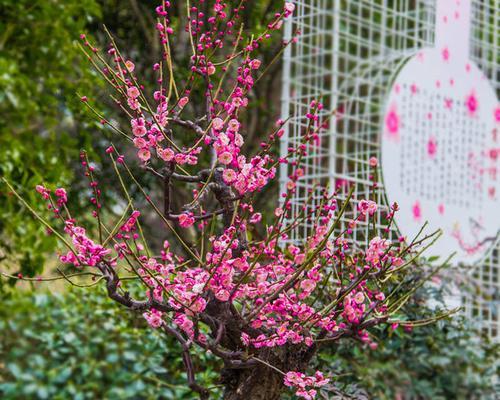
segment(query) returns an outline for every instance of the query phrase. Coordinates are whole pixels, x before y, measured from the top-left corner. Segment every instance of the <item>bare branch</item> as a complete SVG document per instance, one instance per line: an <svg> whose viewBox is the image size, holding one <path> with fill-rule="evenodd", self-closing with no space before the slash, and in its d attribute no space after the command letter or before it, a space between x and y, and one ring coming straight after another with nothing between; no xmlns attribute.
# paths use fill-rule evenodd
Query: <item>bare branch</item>
<svg viewBox="0 0 500 400"><path fill-rule="evenodd" d="M120 281L118 276L112 267L102 261L97 266L106 282L106 286L109 297L117 302L130 309L136 311L146 311L153 308L159 311L168 312L174 310L169 306L159 302L152 297L144 301L139 301L132 298L128 292L121 294L118 290Z"/></svg>
<svg viewBox="0 0 500 400"><path fill-rule="evenodd" d="M183 351L183 356L182 356L186 371L188 382L188 384L191 389L199 394L201 400L205 400L209 398L209 391L205 388L196 382L195 374L191 356L189 351L190 349L190 343L183 337L181 333L174 329L164 324L163 328L167 334L174 336L177 339L181 346Z"/></svg>

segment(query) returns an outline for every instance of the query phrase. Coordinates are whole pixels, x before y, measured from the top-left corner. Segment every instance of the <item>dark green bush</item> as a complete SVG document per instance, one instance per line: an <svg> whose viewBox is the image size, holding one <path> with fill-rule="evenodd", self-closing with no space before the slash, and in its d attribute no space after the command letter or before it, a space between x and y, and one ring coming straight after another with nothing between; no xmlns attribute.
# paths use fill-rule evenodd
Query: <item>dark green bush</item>
<svg viewBox="0 0 500 400"><path fill-rule="evenodd" d="M500 345L488 342L465 318L455 314L452 318L409 330L400 326L395 330L388 326L379 329L379 347L375 350L364 349L346 341L337 348L335 352L325 352L321 357L321 362L329 366L333 374L339 374L335 381L338 388L347 393L357 393L356 398L363 392L367 398L386 399L417 399L448 400L497 399L500 391L495 385L499 371L498 357ZM426 309L425 305L416 303L405 308L405 319L412 320L426 311L430 316L433 311Z"/></svg>
<svg viewBox="0 0 500 400"><path fill-rule="evenodd" d="M0 398L5 399L173 399L193 399L190 390L186 387L180 349L175 342L146 327L141 318L135 318L128 312L119 307L98 290L79 290L62 295L15 293L8 299L4 299L0 312ZM200 380L208 381L214 374L200 371L196 374ZM211 365L205 355L201 354L199 365Z"/></svg>
<svg viewBox="0 0 500 400"><path fill-rule="evenodd" d="M8 298L4 298L0 310L0 399L192 399L195 395L186 387L180 349L177 343L146 327L144 321L113 303L100 289L71 291L65 294L52 295L47 293L11 292ZM493 379L499 373L494 369L499 347L482 338L458 316L407 332L401 327L394 331L388 327L380 330L381 344L377 350L369 350L345 343L334 352L329 351L319 354L323 369L330 369L335 386L341 391L356 398L393 399L493 399L496 394ZM206 371L198 371L197 376L207 387L215 383L217 364L204 353L196 355L197 365L209 366ZM407 318L411 319L413 307L423 307L415 303L407 309ZM218 391L213 391L214 398L218 398Z"/></svg>

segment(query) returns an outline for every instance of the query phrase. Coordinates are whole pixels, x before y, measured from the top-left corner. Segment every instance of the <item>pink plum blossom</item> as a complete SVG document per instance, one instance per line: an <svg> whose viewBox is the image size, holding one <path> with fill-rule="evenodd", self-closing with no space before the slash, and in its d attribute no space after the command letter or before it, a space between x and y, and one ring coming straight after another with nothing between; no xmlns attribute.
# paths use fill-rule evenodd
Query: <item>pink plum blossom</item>
<svg viewBox="0 0 500 400"><path fill-rule="evenodd" d="M220 154L219 153L218 159L221 164L227 165L231 163L233 159L233 157L231 153L226 151Z"/></svg>
<svg viewBox="0 0 500 400"><path fill-rule="evenodd" d="M179 100L178 105L179 103L179 107L184 108L189 101L189 98L186 96L185 96L180 99Z"/></svg>
<svg viewBox="0 0 500 400"><path fill-rule="evenodd" d="M187 228L193 225L195 221L193 217L188 213L184 213L179 215L179 223L181 227Z"/></svg>
<svg viewBox="0 0 500 400"><path fill-rule="evenodd" d="M220 118L219 119L218 117L213 119L212 124L213 129L217 130L221 130L222 129L224 125L224 121Z"/></svg>
<svg viewBox="0 0 500 400"><path fill-rule="evenodd" d="M162 312L159 311L155 309L152 309L142 314L144 315L143 316L146 320L149 325L150 326L155 329L156 329L163 325L164 322L162 318Z"/></svg>
<svg viewBox="0 0 500 400"><path fill-rule="evenodd" d="M292 14L294 12L295 8L295 4L291 2L286 2L284 7L286 16L288 16Z"/></svg>
<svg viewBox="0 0 500 400"><path fill-rule="evenodd" d="M235 171L231 169L225 169L223 172L223 178L225 183L230 184L232 183L236 180L237 176Z"/></svg>
<svg viewBox="0 0 500 400"><path fill-rule="evenodd" d="M374 201L370 200L364 200L364 199L359 202L358 206L358 210L364 215L370 215L370 216L374 215L377 210L377 205Z"/></svg>
<svg viewBox="0 0 500 400"><path fill-rule="evenodd" d="M137 119L131 119L132 131L135 136L143 137L147 132L147 128L146 130L144 118L139 118Z"/></svg>
<svg viewBox="0 0 500 400"><path fill-rule="evenodd" d="M261 61L257 59L252 59L254 60L251 60L249 64L251 68L256 70L257 68L258 70L261 65Z"/></svg>
<svg viewBox="0 0 500 400"><path fill-rule="evenodd" d="M138 151L138 156L143 162L147 162L151 157L151 154L149 150L144 148L143 148Z"/></svg>
<svg viewBox="0 0 500 400"><path fill-rule="evenodd" d="M284 384L289 387L294 387L296 390L296 395L307 400L315 399L317 392L314 388L320 387L326 385L330 380L325 378L320 372L316 372L315 376L307 376L303 373L294 371L290 371L285 374Z"/></svg>
<svg viewBox="0 0 500 400"><path fill-rule="evenodd" d="M136 99L138 96L139 98L140 93L137 87L136 86L132 86L127 89L127 95L129 98Z"/></svg>
<svg viewBox="0 0 500 400"><path fill-rule="evenodd" d="M132 61L128 60L125 63L126 69L127 67L128 72L133 72L135 69L135 65Z"/></svg>

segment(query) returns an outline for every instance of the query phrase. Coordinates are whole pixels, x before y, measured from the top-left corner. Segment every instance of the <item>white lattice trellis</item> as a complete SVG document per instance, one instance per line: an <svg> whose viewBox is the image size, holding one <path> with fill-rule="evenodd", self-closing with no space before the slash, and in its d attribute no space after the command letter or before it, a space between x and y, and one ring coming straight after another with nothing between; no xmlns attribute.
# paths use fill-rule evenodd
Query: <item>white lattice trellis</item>
<svg viewBox="0 0 500 400"><path fill-rule="evenodd" d="M436 0L297 0L295 16L286 24L286 36L291 37L293 32L300 31L297 42L285 52L283 91L283 118L290 118L282 140L282 154L289 147L299 142L307 122L304 116L311 101L321 98L326 107L320 117L329 125L320 135L320 142L310 147L304 160L305 176L298 181L296 194L292 200L292 206L297 213L317 181L329 183L331 187L349 183L355 183L355 199L367 198L370 192L370 168L367 162L370 156L380 157L381 128L384 116L384 109L394 77L408 59L422 49L430 47L435 43L436 11ZM498 96L500 88L500 0L472 0L471 11L470 58L486 76ZM500 266L497 248L487 259L474 268L470 278L478 289L473 296L464 296L468 315L476 319L491 337L500 340L499 312ZM362 243L365 239L368 227L359 224L354 233L354 239ZM300 240L310 228L306 223L292 233L291 240ZM386 204L386 195L382 187L379 191L379 203ZM282 166L281 174L282 184L286 184L287 166ZM387 210L383 207L379 210L378 221ZM330 119L330 110L337 110L336 118ZM491 217L500 221L500 212Z"/></svg>

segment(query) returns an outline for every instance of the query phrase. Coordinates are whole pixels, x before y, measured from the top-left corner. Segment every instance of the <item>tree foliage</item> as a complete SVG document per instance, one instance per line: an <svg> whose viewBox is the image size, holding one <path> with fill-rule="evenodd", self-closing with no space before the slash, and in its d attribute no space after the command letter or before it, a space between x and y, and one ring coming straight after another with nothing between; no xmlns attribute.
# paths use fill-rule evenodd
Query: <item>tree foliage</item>
<svg viewBox="0 0 500 400"><path fill-rule="evenodd" d="M155 34L153 9L157 2L129 0L104 1L100 0L68 1L55 0L36 2L4 0L2 4L2 19L0 23L0 109L2 117L0 124L0 174L26 188L32 188L42 180L48 184L56 183L72 187L74 203L85 204L75 195L84 189L78 185L81 177L74 165L80 148L89 148L90 143L98 147L104 133L99 123L89 122L88 113L80 107L77 91L100 99L103 109L112 105L112 101L100 92L101 82L85 64L81 52L76 44L79 33L85 31L96 37L99 44L105 46L108 40L102 29L104 24L121 43L127 43L127 52L134 57L141 54L136 63L137 70L144 76L151 76L151 66L159 49ZM19 205L0 191L0 212L3 216L0 222L0 259L6 259L11 269L32 276L42 271L46 256L53 251L55 242L33 219L19 212ZM280 108L264 103L262 99L274 97L272 104L279 104L279 62L273 66L274 73L267 76L256 86L251 104L249 133L256 139L248 141L252 145L256 145L264 127L271 125ZM257 0L243 12L244 26L258 27L280 6L270 0ZM269 62L279 44L278 40L262 50L262 57ZM174 51L186 55L189 44L185 37L177 41ZM111 187L117 187L119 183L109 172L107 184ZM180 17L184 16L184 5L179 1L175 11ZM112 166L104 159L102 165L103 170L112 171ZM30 190L23 194L33 203L34 198ZM116 124L129 124L123 118L117 116ZM148 187L156 183L145 179L144 184Z"/></svg>
<svg viewBox="0 0 500 400"><path fill-rule="evenodd" d="M76 91L81 90L94 93L99 88L99 82L92 71L82 66L84 59L76 44L75 32L79 32L101 12L95 0L53 0L47 1L3 0L0 25L0 134L0 175L29 189L40 182L67 184L74 182L73 166L80 147L90 143L89 128L83 121L83 114ZM0 255L15 268L20 267L24 273L33 275L43 269L44 255L53 250L55 242L37 222L20 214L20 206L4 191L0 191ZM27 198L33 200L32 191L26 191ZM79 188L74 186L75 194Z"/></svg>

